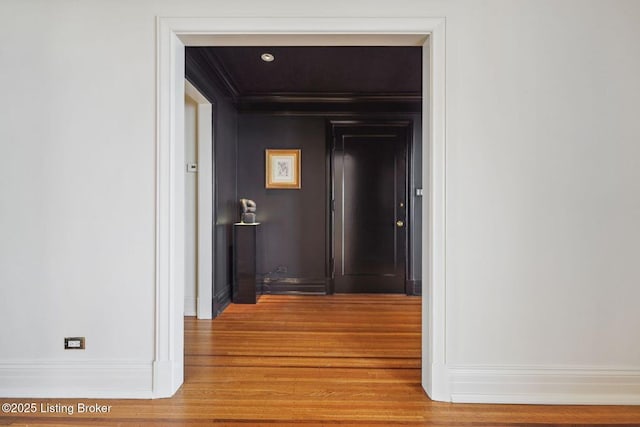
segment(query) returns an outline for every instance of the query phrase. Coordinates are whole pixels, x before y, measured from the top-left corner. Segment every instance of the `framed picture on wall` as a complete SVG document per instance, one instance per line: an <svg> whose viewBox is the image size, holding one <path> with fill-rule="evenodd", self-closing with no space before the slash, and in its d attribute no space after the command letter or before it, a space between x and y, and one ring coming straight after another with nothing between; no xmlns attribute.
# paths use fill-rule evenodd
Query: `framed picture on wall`
<svg viewBox="0 0 640 427"><path fill-rule="evenodd" d="M266 189L301 189L301 149L266 149L266 160L265 169L266 173L265 182Z"/></svg>

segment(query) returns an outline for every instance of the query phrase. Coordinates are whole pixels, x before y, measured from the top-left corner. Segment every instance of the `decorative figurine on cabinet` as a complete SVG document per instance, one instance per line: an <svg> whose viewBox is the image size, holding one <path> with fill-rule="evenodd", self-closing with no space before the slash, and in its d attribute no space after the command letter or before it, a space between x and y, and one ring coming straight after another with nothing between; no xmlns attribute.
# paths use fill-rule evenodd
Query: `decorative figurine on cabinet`
<svg viewBox="0 0 640 427"><path fill-rule="evenodd" d="M240 199L241 211L241 223L250 224L254 224L256 221L256 216L255 212L256 210L256 203L252 200L243 198Z"/></svg>

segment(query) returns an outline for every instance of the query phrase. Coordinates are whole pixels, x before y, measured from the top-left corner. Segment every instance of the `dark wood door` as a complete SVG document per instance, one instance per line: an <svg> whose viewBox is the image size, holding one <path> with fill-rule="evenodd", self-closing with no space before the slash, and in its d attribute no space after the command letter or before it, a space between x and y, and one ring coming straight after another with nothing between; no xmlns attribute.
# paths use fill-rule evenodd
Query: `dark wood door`
<svg viewBox="0 0 640 427"><path fill-rule="evenodd" d="M407 126L354 124L340 126L333 124L333 177L332 188L334 212L333 217L334 277L335 291L339 293L405 293L407 225L407 169L406 164L408 135Z"/></svg>

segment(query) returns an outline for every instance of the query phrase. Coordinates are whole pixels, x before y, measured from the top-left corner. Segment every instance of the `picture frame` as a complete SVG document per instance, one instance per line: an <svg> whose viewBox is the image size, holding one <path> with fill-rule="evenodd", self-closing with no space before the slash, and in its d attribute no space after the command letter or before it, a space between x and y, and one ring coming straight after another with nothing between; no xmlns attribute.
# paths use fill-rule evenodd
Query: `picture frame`
<svg viewBox="0 0 640 427"><path fill-rule="evenodd" d="M301 149L265 149L265 188L270 189L301 189Z"/></svg>

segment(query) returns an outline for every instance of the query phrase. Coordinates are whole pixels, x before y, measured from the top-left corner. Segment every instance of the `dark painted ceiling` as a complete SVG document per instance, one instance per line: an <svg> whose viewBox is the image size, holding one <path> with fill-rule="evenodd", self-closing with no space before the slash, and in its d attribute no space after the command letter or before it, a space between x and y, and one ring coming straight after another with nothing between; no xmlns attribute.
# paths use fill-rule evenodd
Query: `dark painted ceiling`
<svg viewBox="0 0 640 427"><path fill-rule="evenodd" d="M363 95L386 94L409 95L421 95L421 73L422 55L420 47L196 47L187 49L207 59L224 74L239 96L248 96L272 94L291 94L346 93ZM268 63L260 59L261 54L267 52L275 55L275 61Z"/></svg>
<svg viewBox="0 0 640 427"><path fill-rule="evenodd" d="M192 80L213 82L227 93L240 111L375 111L418 112L421 108L422 53L421 47L187 47L186 52L186 75ZM267 52L276 57L272 63L261 60L261 55Z"/></svg>

